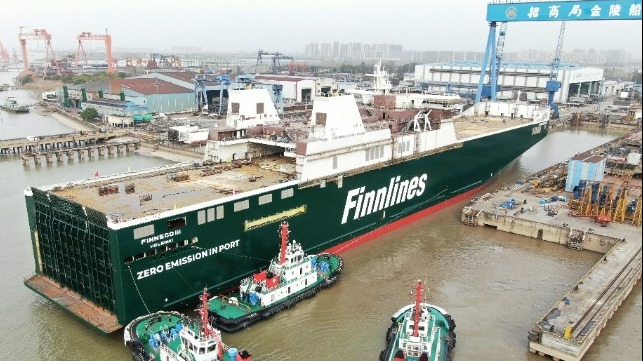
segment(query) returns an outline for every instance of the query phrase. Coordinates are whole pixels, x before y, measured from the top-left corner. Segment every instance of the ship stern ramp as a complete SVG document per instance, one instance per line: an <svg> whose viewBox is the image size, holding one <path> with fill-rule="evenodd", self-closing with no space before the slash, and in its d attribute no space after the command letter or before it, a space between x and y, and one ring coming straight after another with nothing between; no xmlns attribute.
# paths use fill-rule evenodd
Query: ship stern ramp
<svg viewBox="0 0 643 361"><path fill-rule="evenodd" d="M24 284L29 288L35 292L58 305L85 323L103 333L108 334L118 330L123 327L118 321L116 315L112 313L84 298L74 291L59 284L45 275L35 274L25 279Z"/></svg>

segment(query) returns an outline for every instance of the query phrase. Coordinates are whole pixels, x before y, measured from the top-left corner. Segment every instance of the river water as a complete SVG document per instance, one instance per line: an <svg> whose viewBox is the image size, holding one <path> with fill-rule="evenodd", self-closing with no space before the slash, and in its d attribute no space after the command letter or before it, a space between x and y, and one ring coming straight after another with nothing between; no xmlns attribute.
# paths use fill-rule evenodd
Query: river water
<svg viewBox="0 0 643 361"><path fill-rule="evenodd" d="M521 361L552 360L528 353L526 331L600 258L599 254L568 249L564 247L486 228L465 226L459 219L466 200L428 217L344 253L345 270L339 281L332 287L290 309L237 334L224 334L224 342L236 347L249 349L255 360L359 360L377 360L391 316L397 309L411 302L409 295L414 279L424 279L429 287L428 301L447 309L456 321L457 345L453 356L456 361L498 360ZM0 199L4 200L0 212L0 270L0 318L4 325L0 329L0 360L78 360L111 361L131 359L129 351L122 343L122 330L107 336L98 333L25 287L22 280L34 272L34 263L23 192L27 186L37 186L92 177L97 171L102 175L168 164L166 160L132 154L102 159L90 159L36 167L24 168L18 156L0 156ZM588 129L563 129L554 132L507 167L498 179L480 193L491 191L623 134L610 130ZM634 361L642 359L642 293L640 281L582 360L587 361ZM0 139L69 132L73 130L50 117L33 112L17 115L0 112ZM22 89L0 93L0 102L8 95L16 96L21 103L36 102L32 95ZM0 83L9 83L14 73L0 73Z"/></svg>

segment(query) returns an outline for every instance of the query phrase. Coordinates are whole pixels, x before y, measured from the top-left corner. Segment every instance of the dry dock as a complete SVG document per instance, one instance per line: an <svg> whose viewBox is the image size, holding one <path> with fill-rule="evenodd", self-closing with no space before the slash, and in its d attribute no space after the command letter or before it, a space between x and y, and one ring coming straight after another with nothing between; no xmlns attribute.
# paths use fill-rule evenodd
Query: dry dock
<svg viewBox="0 0 643 361"><path fill-rule="evenodd" d="M584 275L569 292L561 297L537 322L533 330L528 330L529 350L534 353L551 356L555 360L576 361L582 358L608 321L641 277L641 227L630 221L621 223L611 222L604 226L587 217L571 217L567 202L560 201L544 203L542 195L530 193L530 183L508 186L492 194L488 193L474 200L463 210L461 219L463 223L473 226L488 226L499 230L559 244L580 250L589 250L606 255Z"/></svg>

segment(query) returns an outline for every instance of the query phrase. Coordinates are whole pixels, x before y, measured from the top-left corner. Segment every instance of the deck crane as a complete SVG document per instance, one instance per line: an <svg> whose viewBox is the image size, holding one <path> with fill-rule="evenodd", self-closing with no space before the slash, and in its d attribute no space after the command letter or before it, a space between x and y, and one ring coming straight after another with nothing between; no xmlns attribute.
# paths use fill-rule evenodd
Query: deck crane
<svg viewBox="0 0 643 361"><path fill-rule="evenodd" d="M275 72L277 68L281 66L280 60L282 59L286 60L290 60L291 64L294 60L294 58L290 56L287 56L279 52L266 52L260 49L257 54L257 59L256 66L257 66L263 63L263 57L268 56L272 58L272 71Z"/></svg>
<svg viewBox="0 0 643 361"><path fill-rule="evenodd" d="M555 119L559 117L558 106L554 103L554 99L555 93L561 88L561 83L557 79L557 74L560 64L563 43L565 30L565 26L566 22L562 21L561 24L557 45L551 65L549 79L546 83L545 88L548 93L548 105L550 108L553 118Z"/></svg>
<svg viewBox="0 0 643 361"><path fill-rule="evenodd" d="M21 73L22 75L31 73L29 66L26 44L27 40L44 40L46 43L46 59L45 72L50 65L54 64L59 74L63 73L62 72L59 65L51 45L51 40L52 36L44 29L34 29L34 33L22 33L22 25L20 28L20 33L18 34L18 38L21 48L23 60L23 70Z"/></svg>
<svg viewBox="0 0 643 361"><path fill-rule="evenodd" d="M498 86L498 82L500 73L500 68L502 60L507 29L507 22L501 22L499 32L497 40L495 62L495 74L490 73L489 80L489 84L482 86L482 97L489 97L493 101L497 100L497 94L500 89L500 86Z"/></svg>
<svg viewBox="0 0 643 361"><path fill-rule="evenodd" d="M93 34L90 32L83 32L77 36L78 43L78 47L76 59L80 59L81 51L86 65L88 63L86 55L81 41L97 40L104 41L105 44L106 58L108 68L107 71L109 73L113 73L115 72L112 55L111 46L112 41L111 39L111 35L107 34Z"/></svg>

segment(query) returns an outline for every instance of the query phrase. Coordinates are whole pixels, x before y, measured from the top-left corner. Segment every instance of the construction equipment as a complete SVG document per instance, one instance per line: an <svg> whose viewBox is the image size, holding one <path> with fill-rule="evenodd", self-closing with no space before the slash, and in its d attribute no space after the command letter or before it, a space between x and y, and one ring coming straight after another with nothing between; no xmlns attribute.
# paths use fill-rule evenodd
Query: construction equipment
<svg viewBox="0 0 643 361"><path fill-rule="evenodd" d="M0 44L0 64L2 64L6 65L9 63L9 59L10 59L8 50L4 48L4 47L1 41Z"/></svg>
<svg viewBox="0 0 643 361"><path fill-rule="evenodd" d="M78 43L78 47L76 59L80 59L80 55L81 51L86 65L88 64L87 57L84 49L81 41L97 40L104 41L106 54L107 68L107 73L115 73L114 67L111 48L111 36L108 34L101 34L97 35L90 32L83 32L77 36Z"/></svg>
<svg viewBox="0 0 643 361"><path fill-rule="evenodd" d="M606 227L610 222L611 224L612 220L611 216L607 215L587 215L577 214L576 212L570 211L569 216L576 218L584 217L593 219L595 223L599 224L602 227Z"/></svg>
<svg viewBox="0 0 643 361"><path fill-rule="evenodd" d="M257 60L256 64L257 66L263 63L263 57L271 57L272 61L272 72L276 72L281 65L280 60L290 60L291 64L294 60L294 58L290 56L287 56L279 52L266 52L260 49L257 54Z"/></svg>
<svg viewBox="0 0 643 361"><path fill-rule="evenodd" d="M557 74L560 64L563 43L565 30L565 22L563 21L560 28L558 41L557 45L552 62L550 65L550 72L549 79L546 83L545 88L548 93L548 103L547 103L550 108L552 118L557 119L559 116L558 105L554 104L554 97L556 92L560 89L561 85L560 81L557 80Z"/></svg>
<svg viewBox="0 0 643 361"><path fill-rule="evenodd" d="M494 74L490 74L488 84L482 86L482 96L489 98L493 101L497 100L497 94L500 90L498 83L500 72L500 68L502 60L507 29L507 23L505 22L500 23L500 28L497 40L496 48L495 61L495 70Z"/></svg>
<svg viewBox="0 0 643 361"><path fill-rule="evenodd" d="M168 69L171 68L181 68L181 62L179 57L174 55L169 55L169 56L158 53L150 53L150 58L147 62L146 67L149 69L164 68Z"/></svg>
<svg viewBox="0 0 643 361"><path fill-rule="evenodd" d="M20 75L34 74L30 69L26 45L27 40L44 40L46 44L46 52L45 75L48 73L48 67L52 65L56 68L59 75L62 73L51 44L52 36L44 29L34 29L34 33L23 33L22 31L23 27L21 25L18 38L21 48L23 60L23 70Z"/></svg>
<svg viewBox="0 0 643 361"><path fill-rule="evenodd" d="M294 75L298 72L306 73L307 71L307 67L306 63L298 63L291 62L288 66L288 71L289 75Z"/></svg>

